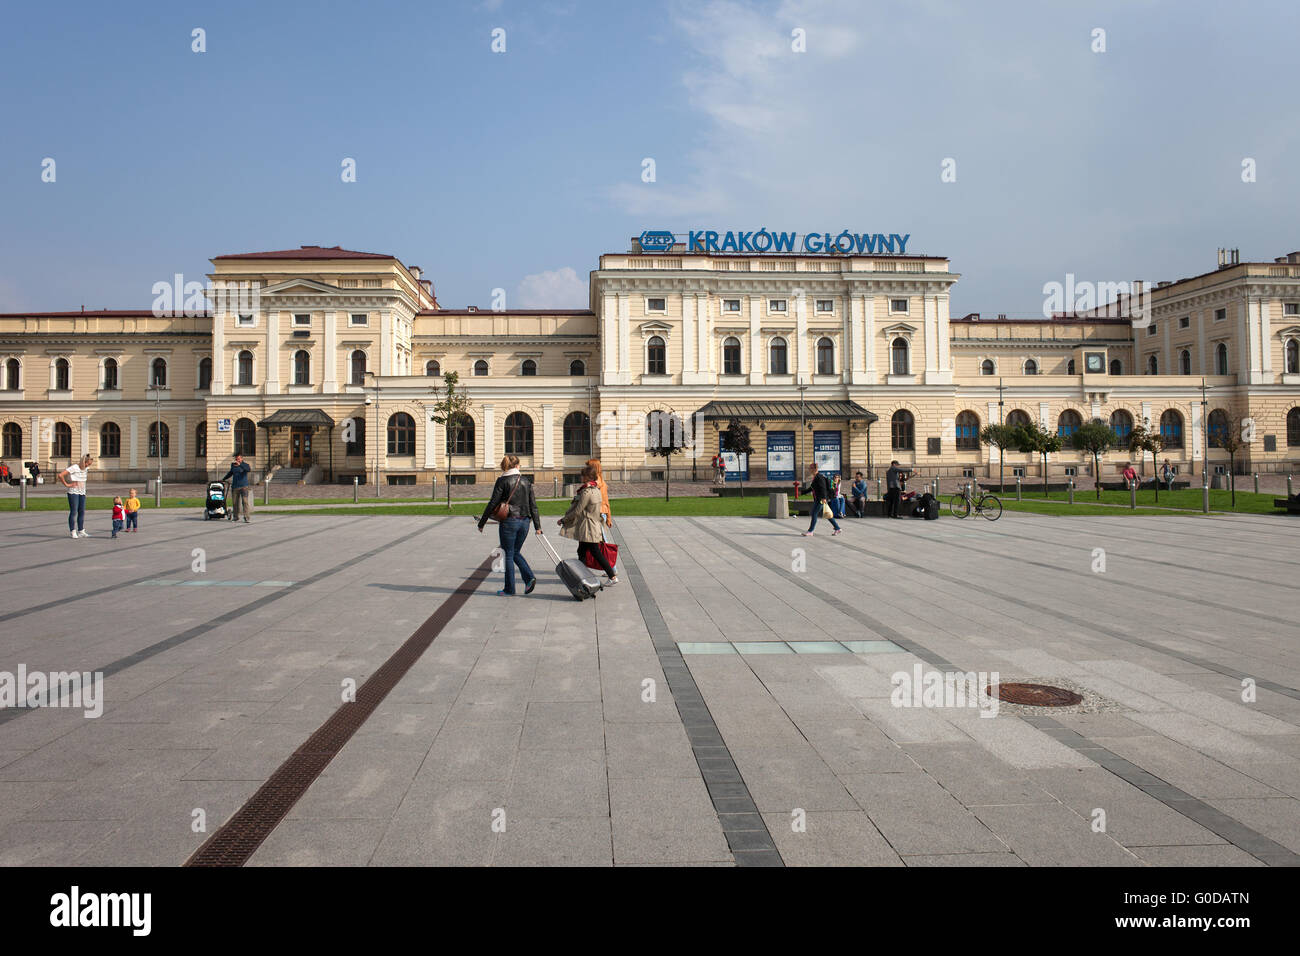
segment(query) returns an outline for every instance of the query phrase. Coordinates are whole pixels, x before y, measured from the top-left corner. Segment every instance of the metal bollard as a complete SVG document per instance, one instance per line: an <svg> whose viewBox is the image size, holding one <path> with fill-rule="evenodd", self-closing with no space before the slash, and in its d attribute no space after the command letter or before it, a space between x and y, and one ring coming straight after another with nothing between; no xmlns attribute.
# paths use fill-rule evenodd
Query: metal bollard
<svg viewBox="0 0 1300 956"><path fill-rule="evenodd" d="M876 479L877 487L877 497L878 499L883 497L882 492L882 479L878 478Z"/></svg>
<svg viewBox="0 0 1300 956"><path fill-rule="evenodd" d="M932 483L932 495L937 499L939 496L939 481L936 476Z"/></svg>
<svg viewBox="0 0 1300 956"><path fill-rule="evenodd" d="M264 488L263 505L269 505L269 498L270 478L268 475L264 480Z"/></svg>
<svg viewBox="0 0 1300 956"><path fill-rule="evenodd" d="M354 476L353 481L353 502L357 503L359 499L359 480L357 476Z"/></svg>
<svg viewBox="0 0 1300 956"><path fill-rule="evenodd" d="M553 477L553 498L559 498L559 480L558 476Z"/></svg>
<svg viewBox="0 0 1300 956"><path fill-rule="evenodd" d="M1075 486L1073 477L1069 477L1067 483L1068 504L1073 505L1074 503L1074 492Z"/></svg>
<svg viewBox="0 0 1300 956"><path fill-rule="evenodd" d="M156 480L154 489L155 507L161 507L162 482L160 480Z"/></svg>
<svg viewBox="0 0 1300 956"><path fill-rule="evenodd" d="M27 510L27 481L25 476L20 478L19 487L19 506L20 510Z"/></svg>
<svg viewBox="0 0 1300 956"><path fill-rule="evenodd" d="M1016 476L1016 501L1022 501L1022 480L1020 476Z"/></svg>
<svg viewBox="0 0 1300 956"><path fill-rule="evenodd" d="M1259 495L1259 476L1256 472L1253 477L1254 479L1254 493Z"/></svg>
<svg viewBox="0 0 1300 956"><path fill-rule="evenodd" d="M437 497L437 481L436 474L431 476L431 501L436 501Z"/></svg>
<svg viewBox="0 0 1300 956"><path fill-rule="evenodd" d="M1129 483L1130 497L1130 505L1131 509L1136 509L1136 496L1137 484L1135 481Z"/></svg>
<svg viewBox="0 0 1300 956"><path fill-rule="evenodd" d="M1292 475L1288 474L1287 479L1287 494L1288 498L1293 497L1292 486Z"/></svg>
<svg viewBox="0 0 1300 956"><path fill-rule="evenodd" d="M1208 473L1203 470L1203 496L1202 509L1203 513L1209 513L1209 503L1210 499L1209 490L1209 478Z"/></svg>

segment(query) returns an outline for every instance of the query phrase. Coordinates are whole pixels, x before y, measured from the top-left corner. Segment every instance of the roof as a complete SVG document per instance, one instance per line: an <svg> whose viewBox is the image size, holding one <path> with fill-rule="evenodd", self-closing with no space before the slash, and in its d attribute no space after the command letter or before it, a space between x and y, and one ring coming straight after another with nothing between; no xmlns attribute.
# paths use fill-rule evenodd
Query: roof
<svg viewBox="0 0 1300 956"><path fill-rule="evenodd" d="M282 409L277 411L268 418L257 423L260 428L292 426L296 425L332 427L336 424L333 419L321 409L312 408L310 409Z"/></svg>
<svg viewBox="0 0 1300 956"><path fill-rule="evenodd" d="M338 246L330 247L322 247L314 245L305 245L297 249L221 255L214 257L212 261L239 259L286 259L299 260L320 259L324 260L335 259L395 259L392 255L345 250Z"/></svg>
<svg viewBox="0 0 1300 956"><path fill-rule="evenodd" d="M742 402L715 402L708 403L696 413L707 421L729 420L733 418L743 420L790 420L803 418L804 421L846 419L860 419L871 423L878 420L878 416L853 401L809 401L802 403L795 401Z"/></svg>
<svg viewBox="0 0 1300 956"><path fill-rule="evenodd" d="M211 318L211 314L206 312L191 314L183 312L155 312L150 309L130 310L83 310L77 311L34 312L0 313L0 318L103 318L126 317L185 318Z"/></svg>
<svg viewBox="0 0 1300 956"><path fill-rule="evenodd" d="M973 313L963 316L950 318L950 324L997 325L1022 324L1034 324L1045 327L1056 325L1083 324L1105 324L1128 325L1134 320L1130 317L1108 317L1104 316L1090 317L1071 314L1066 315L1054 313L1051 318L1041 317L1029 317L1025 318L1009 317L986 318L979 313Z"/></svg>

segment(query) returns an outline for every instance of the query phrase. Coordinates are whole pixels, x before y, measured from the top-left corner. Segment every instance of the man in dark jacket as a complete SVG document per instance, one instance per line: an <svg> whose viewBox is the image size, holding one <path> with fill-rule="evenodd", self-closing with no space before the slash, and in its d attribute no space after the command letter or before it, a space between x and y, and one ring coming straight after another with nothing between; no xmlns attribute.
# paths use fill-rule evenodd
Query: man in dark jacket
<svg viewBox="0 0 1300 956"><path fill-rule="evenodd" d="M508 505L508 516L499 522L499 542L504 561L505 585L498 595L515 595L515 571L516 565L524 580L526 594L531 593L537 584L536 576L522 555L521 550L527 539L529 523L533 525L537 534L541 535L540 516L537 507L532 483L520 473L518 456L508 455L501 460L502 473L496 481L491 499L478 522L478 527L481 533L486 523L503 503Z"/></svg>
<svg viewBox="0 0 1300 956"><path fill-rule="evenodd" d="M902 484L912 473L900 467L898 460L893 460L886 474L886 510L889 518L901 518L900 511L902 488Z"/></svg>
<svg viewBox="0 0 1300 956"><path fill-rule="evenodd" d="M813 498L810 510L811 520L809 528L802 536L811 536L821 513L822 506L831 496L830 484L826 476L819 472L818 466L814 463L810 466L811 476L809 485ZM833 536L842 533L840 527L832 514L828 519L834 528Z"/></svg>
<svg viewBox="0 0 1300 956"><path fill-rule="evenodd" d="M224 482L228 479L232 481L231 503L233 507L231 520L237 520L241 513L245 523L249 522L252 509L252 497L250 483L251 466L244 462L243 454L236 454L229 470L220 480Z"/></svg>

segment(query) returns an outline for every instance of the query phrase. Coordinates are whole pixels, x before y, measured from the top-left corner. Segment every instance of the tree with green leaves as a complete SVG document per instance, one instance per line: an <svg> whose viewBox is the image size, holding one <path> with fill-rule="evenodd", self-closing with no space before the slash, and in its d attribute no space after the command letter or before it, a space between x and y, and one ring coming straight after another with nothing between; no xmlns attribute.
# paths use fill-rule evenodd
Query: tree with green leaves
<svg viewBox="0 0 1300 956"><path fill-rule="evenodd" d="M1098 418L1094 419L1079 427L1071 436L1072 444L1075 449L1088 453L1093 457L1094 469L1094 481L1097 500L1100 500L1101 483L1100 478L1100 457L1112 448L1115 442L1115 433L1107 423Z"/></svg>
<svg viewBox="0 0 1300 956"><path fill-rule="evenodd" d="M750 429L739 420L732 418L729 423L727 429L721 433L723 451L737 455L738 461L742 455L746 459L755 453L751 443ZM744 470L742 466L739 476L740 497L743 497L743 480Z"/></svg>
<svg viewBox="0 0 1300 956"><path fill-rule="evenodd" d="M664 458L665 501L670 500L671 457L680 453L688 446L682 419L674 410L668 411L653 411L647 416L646 427L646 448L647 454Z"/></svg>
<svg viewBox="0 0 1300 956"><path fill-rule="evenodd" d="M1164 442L1158 431L1153 430L1146 423L1135 426L1129 434L1128 451L1132 454L1136 454L1143 463L1145 459L1145 453L1150 452L1153 465L1153 475L1157 475L1158 455L1164 446ZM1155 493L1155 501L1158 505L1158 496L1159 482L1158 475L1154 483Z"/></svg>
<svg viewBox="0 0 1300 956"><path fill-rule="evenodd" d="M464 388L460 387L458 372L448 371L443 375L444 387L432 386L430 390L436 400L430 408L430 420L443 426L447 437L447 456L448 507L450 510L450 491L452 464L451 443L453 429L472 425L473 421L470 411L472 401Z"/></svg>
<svg viewBox="0 0 1300 956"><path fill-rule="evenodd" d="M1240 431L1234 431L1230 425L1222 429L1211 430L1209 436L1209 444L1213 447L1218 447L1228 452L1230 458L1229 479L1232 507L1235 511L1235 461L1236 455L1246 443Z"/></svg>
<svg viewBox="0 0 1300 956"><path fill-rule="evenodd" d="M1028 425L1017 427L1017 449L1021 452L1041 455L1045 497L1048 493L1048 454L1060 451L1063 446L1063 440L1060 435L1045 428L1038 422L1032 422Z"/></svg>
<svg viewBox="0 0 1300 956"><path fill-rule="evenodd" d="M1005 424L990 424L981 430L979 437L980 441L987 445L998 448L999 452L999 491L1004 491L1004 468L1005 452L1009 449L1018 448L1017 427Z"/></svg>

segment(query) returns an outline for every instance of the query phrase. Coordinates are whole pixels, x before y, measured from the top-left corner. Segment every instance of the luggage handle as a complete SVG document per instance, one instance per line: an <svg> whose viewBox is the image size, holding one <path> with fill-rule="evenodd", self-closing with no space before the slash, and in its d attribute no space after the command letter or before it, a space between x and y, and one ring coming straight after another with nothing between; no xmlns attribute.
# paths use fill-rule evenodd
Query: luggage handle
<svg viewBox="0 0 1300 956"><path fill-rule="evenodd" d="M560 557L545 534L540 534L542 545L556 565L561 563Z"/></svg>

